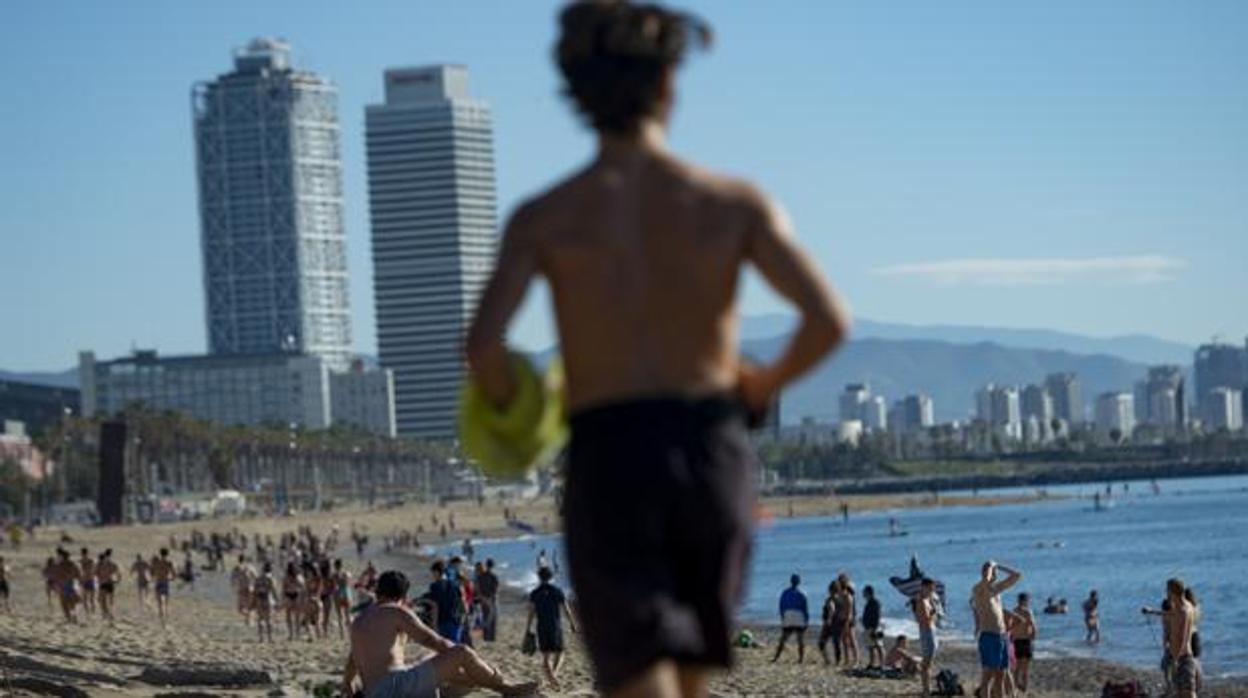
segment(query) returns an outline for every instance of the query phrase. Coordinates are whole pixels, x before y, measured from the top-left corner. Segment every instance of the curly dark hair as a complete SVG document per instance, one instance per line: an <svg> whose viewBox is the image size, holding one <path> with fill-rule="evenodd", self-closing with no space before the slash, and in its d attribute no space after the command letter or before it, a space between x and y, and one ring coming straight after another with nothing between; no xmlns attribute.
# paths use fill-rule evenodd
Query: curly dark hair
<svg viewBox="0 0 1248 698"><path fill-rule="evenodd" d="M599 131L625 135L637 134L644 120L657 114L664 75L680 64L689 47L708 48L713 38L709 25L693 15L669 10L657 4L629 2L625 0L581 0L568 5L560 15L561 34L555 49L555 58L565 80L564 94L571 98L587 121Z"/></svg>

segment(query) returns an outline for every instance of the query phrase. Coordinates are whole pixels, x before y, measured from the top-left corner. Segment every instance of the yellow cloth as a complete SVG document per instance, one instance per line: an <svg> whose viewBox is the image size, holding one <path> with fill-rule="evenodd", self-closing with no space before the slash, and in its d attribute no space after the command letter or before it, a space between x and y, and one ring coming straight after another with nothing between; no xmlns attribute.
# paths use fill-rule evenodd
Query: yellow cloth
<svg viewBox="0 0 1248 698"><path fill-rule="evenodd" d="M500 411L481 392L474 379L470 376L461 393L459 420L461 441L466 454L478 463L486 474L497 477L520 477L544 460L552 457L567 440L568 429L564 412L562 363L557 359L553 360L544 375L540 375L527 357L513 352L508 356L517 387L511 403Z"/></svg>

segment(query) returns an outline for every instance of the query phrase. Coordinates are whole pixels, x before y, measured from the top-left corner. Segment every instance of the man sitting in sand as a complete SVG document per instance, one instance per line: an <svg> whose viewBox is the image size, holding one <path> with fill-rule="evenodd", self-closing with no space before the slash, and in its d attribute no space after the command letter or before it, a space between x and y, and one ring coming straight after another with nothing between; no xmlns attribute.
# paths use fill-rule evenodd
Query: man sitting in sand
<svg viewBox="0 0 1248 698"><path fill-rule="evenodd" d="M885 669L894 669L902 671L906 676L914 676L918 671L924 659L910 651L906 635L898 635L892 647L885 656L882 664Z"/></svg>
<svg viewBox="0 0 1248 698"><path fill-rule="evenodd" d="M411 584L401 572L391 570L383 573L376 583L376 602L357 617L350 626L350 650L344 673L343 685L344 695L355 695L357 677L361 681L365 698L422 698L435 696L440 686L447 685L468 690L486 688L508 696L532 694L537 688L536 682L512 683L505 680L497 670L483 661L472 649L444 639L422 622L404 603ZM405 647L409 639L433 651L434 655L413 665L406 664Z"/></svg>
<svg viewBox="0 0 1248 698"><path fill-rule="evenodd" d="M1000 596L1002 592L1016 584L1023 576L1016 570L989 560L981 566L981 579L972 590L971 605L974 613L978 639L978 646L982 675L977 694L985 698L1005 698L1005 675L1009 667L1009 650L1006 632L1006 622ZM1007 573L1005 579L997 580L997 570Z"/></svg>
<svg viewBox="0 0 1248 698"><path fill-rule="evenodd" d="M1185 597L1185 585L1180 579L1172 578L1167 581L1166 602L1160 610L1147 607L1142 608L1142 613L1162 616L1166 651L1165 663L1170 668L1170 680L1178 698L1195 698L1201 689L1203 672L1192 645L1192 639L1196 622L1196 610Z"/></svg>
<svg viewBox="0 0 1248 698"><path fill-rule="evenodd" d="M151 573L155 581L155 595L159 617L162 627L166 626L169 614L170 586L176 575L175 565L169 559L169 552L167 548L160 548L158 557L153 558L150 564Z"/></svg>

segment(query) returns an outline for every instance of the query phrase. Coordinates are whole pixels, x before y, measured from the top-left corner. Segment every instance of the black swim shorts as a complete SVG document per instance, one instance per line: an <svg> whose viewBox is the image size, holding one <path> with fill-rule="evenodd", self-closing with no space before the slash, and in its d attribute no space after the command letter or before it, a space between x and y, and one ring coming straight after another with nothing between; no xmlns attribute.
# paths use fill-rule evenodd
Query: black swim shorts
<svg viewBox="0 0 1248 698"><path fill-rule="evenodd" d="M608 690L621 686L657 661L670 658L681 664L725 668L731 665L730 635L751 548L755 497L755 460L746 437L744 409L737 401L724 398L699 399L646 399L591 409L572 415L564 511L566 539L571 577L587 645L600 688Z"/></svg>

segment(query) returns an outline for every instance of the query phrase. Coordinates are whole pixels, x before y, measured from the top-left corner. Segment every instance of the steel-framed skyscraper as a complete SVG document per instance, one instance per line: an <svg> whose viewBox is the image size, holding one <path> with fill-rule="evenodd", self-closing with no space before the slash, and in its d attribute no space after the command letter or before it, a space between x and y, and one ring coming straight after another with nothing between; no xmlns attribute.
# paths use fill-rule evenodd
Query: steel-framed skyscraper
<svg viewBox="0 0 1248 698"><path fill-rule="evenodd" d="M320 356L332 370L345 370L351 361L351 344L336 87L324 77L291 67L289 44L273 39L256 39L234 54L234 71L194 87L192 97L196 145L208 342L210 353L220 355L296 353Z"/></svg>
<svg viewBox="0 0 1248 698"><path fill-rule="evenodd" d="M496 207L491 114L487 103L468 96L466 67L451 64L387 70L385 74L385 103L366 108L366 135L377 329L381 365L394 371L397 431L402 436L445 439L455 435L455 409L465 373L461 344L477 302L492 269L496 237Z"/></svg>

